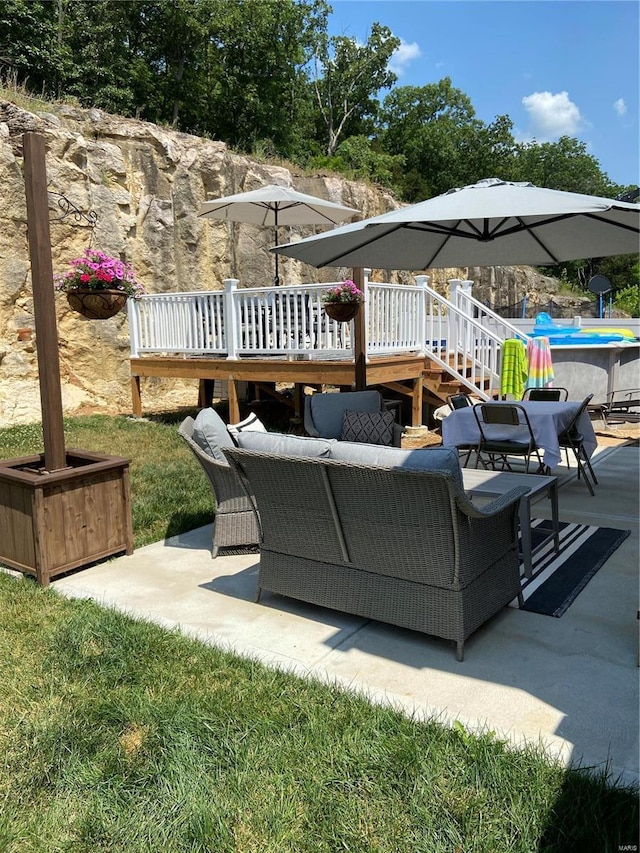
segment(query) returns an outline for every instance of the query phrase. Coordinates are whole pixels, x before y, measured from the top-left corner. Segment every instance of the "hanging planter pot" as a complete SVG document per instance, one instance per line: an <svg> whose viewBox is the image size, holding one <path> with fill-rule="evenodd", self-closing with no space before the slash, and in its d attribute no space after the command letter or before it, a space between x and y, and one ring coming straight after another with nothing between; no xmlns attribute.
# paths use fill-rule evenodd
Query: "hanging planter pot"
<svg viewBox="0 0 640 853"><path fill-rule="evenodd" d="M123 309L129 296L135 298L145 291L136 280L131 265L117 258L111 257L99 250L88 248L83 257L73 260L69 271L54 277L55 289L66 293L68 304L73 310L90 319L108 319Z"/></svg>
<svg viewBox="0 0 640 853"><path fill-rule="evenodd" d="M360 303L346 302L326 302L324 306L325 313L332 319L339 322L348 322L355 318L358 313L360 307Z"/></svg>
<svg viewBox="0 0 640 853"><path fill-rule="evenodd" d="M73 310L90 319L107 319L112 317L125 307L128 295L119 290L109 290L74 289L67 291L67 301Z"/></svg>

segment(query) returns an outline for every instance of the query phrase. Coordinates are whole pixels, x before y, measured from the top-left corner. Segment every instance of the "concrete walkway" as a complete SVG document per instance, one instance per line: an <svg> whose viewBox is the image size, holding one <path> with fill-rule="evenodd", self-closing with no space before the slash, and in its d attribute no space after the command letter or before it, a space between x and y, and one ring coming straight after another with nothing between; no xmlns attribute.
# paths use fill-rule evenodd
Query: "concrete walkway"
<svg viewBox="0 0 640 853"><path fill-rule="evenodd" d="M65 596L87 598L169 627L177 627L206 641L296 673L335 681L414 714L438 716L444 723L458 719L473 730L489 730L516 743L543 743L551 754L584 766L609 766L614 780L638 781L638 572L639 452L636 446L600 447L593 459L600 484L593 499L573 471L561 468L560 518L633 531L560 619L506 608L467 641L464 663L457 663L452 644L433 638L263 592L261 604L253 604L258 570L258 555L210 557L211 527L206 527L139 549L134 553L54 581L51 587ZM535 515L548 517L544 498L535 506Z"/></svg>

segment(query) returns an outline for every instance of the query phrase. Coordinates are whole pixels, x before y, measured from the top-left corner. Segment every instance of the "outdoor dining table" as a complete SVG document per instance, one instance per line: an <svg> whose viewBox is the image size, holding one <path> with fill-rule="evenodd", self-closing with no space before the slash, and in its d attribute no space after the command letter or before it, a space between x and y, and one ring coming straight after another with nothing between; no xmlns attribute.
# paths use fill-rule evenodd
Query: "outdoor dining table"
<svg viewBox="0 0 640 853"><path fill-rule="evenodd" d="M542 451L544 466L550 471L562 461L561 448L559 444L559 437L570 424L582 403L575 401L560 402L552 401L499 401L490 405L511 404L516 403L524 408L528 416L537 446ZM481 438L472 406L454 410L442 420L442 434L443 446L452 448L477 444ZM597 440L587 410L580 415L576 427L584 437L584 450L590 458L597 446ZM528 437L526 426L521 430L492 424L483 427L488 438L506 438L517 440L521 438L526 441Z"/></svg>

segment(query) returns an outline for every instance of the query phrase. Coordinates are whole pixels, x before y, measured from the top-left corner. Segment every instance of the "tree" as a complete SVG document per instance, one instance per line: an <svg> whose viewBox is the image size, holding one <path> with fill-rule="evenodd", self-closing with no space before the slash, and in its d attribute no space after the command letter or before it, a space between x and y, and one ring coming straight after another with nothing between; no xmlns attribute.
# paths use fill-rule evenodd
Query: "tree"
<svg viewBox="0 0 640 853"><path fill-rule="evenodd" d="M537 186L567 191L613 198L621 192L623 188L612 183L606 174L602 172L599 162L591 155L587 153L586 144L574 138L563 136L556 142L537 143L536 141L517 145L513 162L512 180L529 181Z"/></svg>
<svg viewBox="0 0 640 853"><path fill-rule="evenodd" d="M385 99L381 113L378 139L383 150L391 154L405 157L405 168L398 178L405 200L418 201L441 193L453 187L475 182L479 179L503 173L513 155L514 142L511 133L512 122L505 116L499 117L489 127L477 118L469 97L453 86L450 78L446 77L438 82L420 87L401 87L393 90Z"/></svg>
<svg viewBox="0 0 640 853"><path fill-rule="evenodd" d="M365 45L359 44L355 39L342 36L328 38L325 32L315 52L315 68L314 87L322 124L326 134L326 152L329 157L333 156L342 137L367 133L366 120L376 117L379 107L377 96L380 90L390 88L398 78L388 68L388 62L401 42L387 27L374 23Z"/></svg>

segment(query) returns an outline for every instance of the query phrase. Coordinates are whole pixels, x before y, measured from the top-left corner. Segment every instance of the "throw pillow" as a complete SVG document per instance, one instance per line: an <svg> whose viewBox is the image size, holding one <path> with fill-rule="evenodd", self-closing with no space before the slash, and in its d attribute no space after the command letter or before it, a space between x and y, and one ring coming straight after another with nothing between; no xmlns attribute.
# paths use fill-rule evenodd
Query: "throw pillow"
<svg viewBox="0 0 640 853"><path fill-rule="evenodd" d="M233 447L234 444L227 430L226 424L213 408L209 407L201 410L195 418L193 430L193 441L206 453L224 464L228 463L222 451L223 447Z"/></svg>
<svg viewBox="0 0 640 853"><path fill-rule="evenodd" d="M237 445L237 438L240 433L244 431L259 432L265 432L267 431L264 425L254 413L251 413L247 418L235 424L229 424L226 428Z"/></svg>
<svg viewBox="0 0 640 853"><path fill-rule="evenodd" d="M346 410L343 417L343 423L341 441L358 442L363 442L371 444L389 446L393 444L393 428L395 420L392 412L361 412Z"/></svg>

